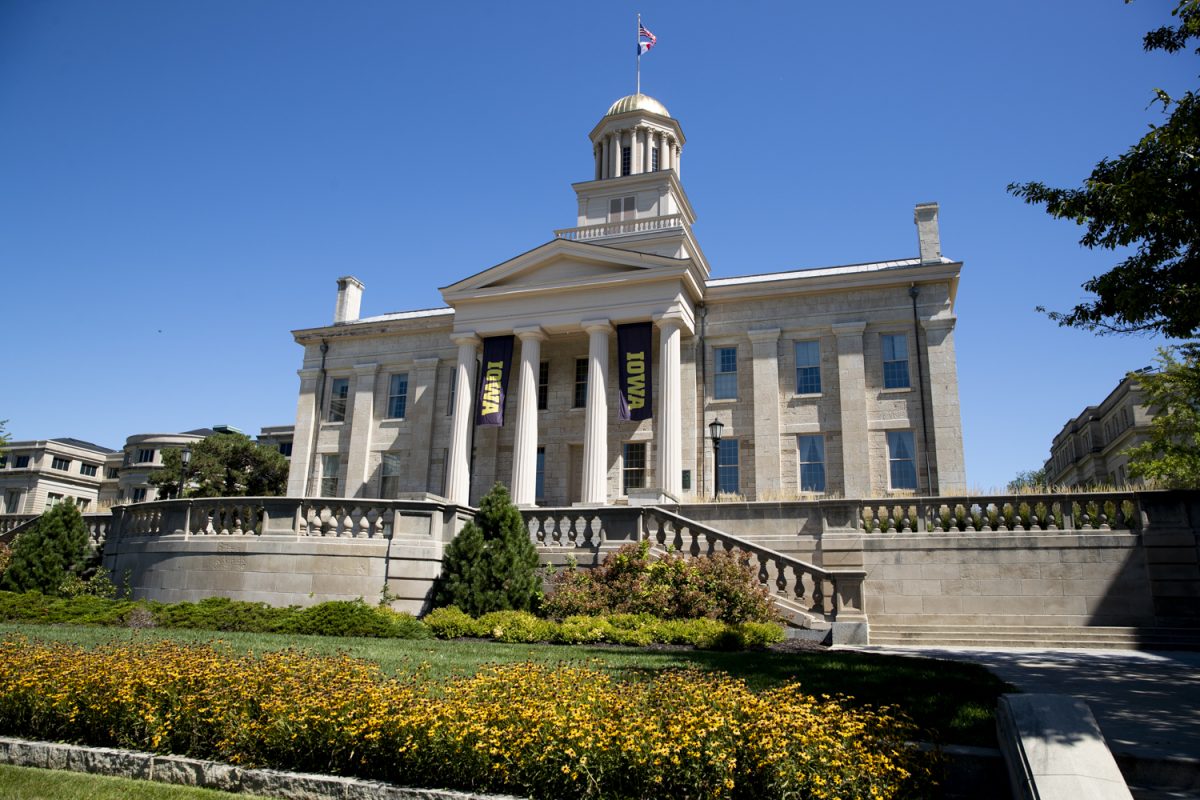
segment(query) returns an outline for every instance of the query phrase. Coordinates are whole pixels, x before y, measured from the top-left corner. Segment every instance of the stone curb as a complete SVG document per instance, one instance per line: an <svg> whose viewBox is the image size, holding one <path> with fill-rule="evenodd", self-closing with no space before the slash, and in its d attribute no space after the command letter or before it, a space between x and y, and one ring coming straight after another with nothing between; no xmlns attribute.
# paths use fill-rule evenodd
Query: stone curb
<svg viewBox="0 0 1200 800"><path fill-rule="evenodd" d="M488 795L447 790L404 788L381 782L343 777L288 772L266 769L248 769L212 761L118 749L33 741L0 736L0 763L19 766L53 769L152 781L293 800L522 800L508 795Z"/></svg>

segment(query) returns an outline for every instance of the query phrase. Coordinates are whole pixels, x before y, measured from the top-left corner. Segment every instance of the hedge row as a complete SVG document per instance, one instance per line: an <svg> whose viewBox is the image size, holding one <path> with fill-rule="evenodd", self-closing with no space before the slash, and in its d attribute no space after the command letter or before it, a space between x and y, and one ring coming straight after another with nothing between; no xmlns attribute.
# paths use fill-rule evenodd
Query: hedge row
<svg viewBox="0 0 1200 800"><path fill-rule="evenodd" d="M488 638L503 642L604 643L639 646L654 644L683 644L708 649L738 649L775 643L784 637L779 625L763 623L726 624L712 619L682 620L661 620L646 614L624 614L604 616L573 616L561 621L544 620L526 612L494 612L475 619L453 606L433 611L422 621L408 614L358 601L330 601L307 607L283 607L219 598L169 604L146 601L117 600L88 596L61 598L37 594L0 592L0 621L130 627L151 627L263 633L417 639L436 637L446 639L467 637Z"/></svg>

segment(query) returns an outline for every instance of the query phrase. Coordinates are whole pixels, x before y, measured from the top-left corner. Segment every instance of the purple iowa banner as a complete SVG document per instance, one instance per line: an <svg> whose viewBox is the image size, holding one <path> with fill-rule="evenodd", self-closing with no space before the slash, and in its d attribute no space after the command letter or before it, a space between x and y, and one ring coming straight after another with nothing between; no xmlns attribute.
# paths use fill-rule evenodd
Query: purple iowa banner
<svg viewBox="0 0 1200 800"><path fill-rule="evenodd" d="M619 370L620 368L619 419L638 421L652 418L652 323L648 321L617 326Z"/></svg>
<svg viewBox="0 0 1200 800"><path fill-rule="evenodd" d="M482 426L503 426L507 386L512 366L514 343L514 335L483 338L483 353L482 374L477 402L476 424Z"/></svg>

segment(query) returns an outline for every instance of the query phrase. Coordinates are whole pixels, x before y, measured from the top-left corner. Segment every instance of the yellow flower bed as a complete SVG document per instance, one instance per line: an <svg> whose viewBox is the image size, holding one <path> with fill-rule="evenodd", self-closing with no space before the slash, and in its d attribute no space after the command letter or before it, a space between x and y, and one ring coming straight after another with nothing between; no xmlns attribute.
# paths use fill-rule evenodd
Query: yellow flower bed
<svg viewBox="0 0 1200 800"><path fill-rule="evenodd" d="M834 699L805 697L796 684L758 693L722 673L671 671L644 681L623 682L595 669L565 665L556 669L525 663L494 666L471 677L432 681L418 671L389 678L373 663L347 658L316 657L293 650L242 656L220 647L165 642L117 645L91 650L14 638L0 643L0 730L6 734L189 755L240 764L375 778L401 784L516 793L535 798L888 798L904 796L929 778L925 758L903 742L913 736L912 726L887 710L850 710Z"/></svg>

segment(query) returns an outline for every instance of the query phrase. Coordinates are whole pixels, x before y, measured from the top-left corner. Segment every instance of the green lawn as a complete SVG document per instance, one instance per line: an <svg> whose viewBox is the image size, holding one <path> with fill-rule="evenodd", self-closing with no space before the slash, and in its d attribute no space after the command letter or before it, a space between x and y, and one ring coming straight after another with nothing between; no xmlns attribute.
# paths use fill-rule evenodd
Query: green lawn
<svg viewBox="0 0 1200 800"><path fill-rule="evenodd" d="M491 642L349 638L179 630L113 628L0 623L0 637L16 633L34 638L72 642L89 648L103 642L168 638L186 642L222 641L237 650L267 651L295 647L322 654L345 653L378 663L386 672L406 671L425 664L431 677L471 674L484 664L523 661L543 663L585 662L625 679L636 679L680 667L720 670L745 680L752 688L767 688L796 679L809 694L849 695L855 704L892 705L904 710L923 728L930 739L946 743L995 746L993 712L998 694L1012 689L979 666L961 663L840 651L800 652L720 652L674 649L648 649L607 646L504 644Z"/></svg>
<svg viewBox="0 0 1200 800"><path fill-rule="evenodd" d="M254 796L111 777L41 769L0 765L0 796L8 800L256 800Z"/></svg>

